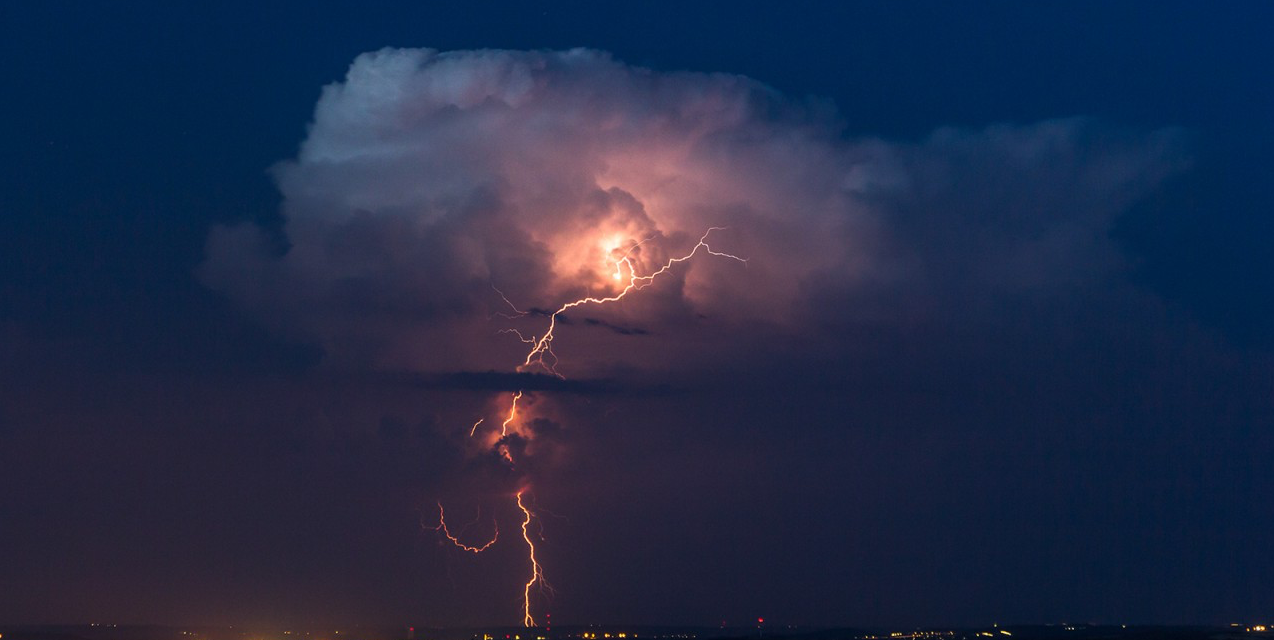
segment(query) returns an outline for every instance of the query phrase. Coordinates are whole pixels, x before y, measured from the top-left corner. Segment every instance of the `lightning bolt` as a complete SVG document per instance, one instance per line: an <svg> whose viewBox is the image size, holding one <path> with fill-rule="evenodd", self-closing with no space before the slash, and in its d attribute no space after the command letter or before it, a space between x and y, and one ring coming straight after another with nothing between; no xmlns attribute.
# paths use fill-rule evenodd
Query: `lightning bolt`
<svg viewBox="0 0 1274 640"><path fill-rule="evenodd" d="M525 514L521 527L523 538L528 547L532 571L531 577L525 585L524 592L524 618L523 625L529 628L537 625L531 613L530 600L531 589L537 582L544 585L542 570L535 556L535 547L529 534L528 528L532 519L532 512L522 503L522 497L524 490L520 490L514 495L518 508Z"/></svg>
<svg viewBox="0 0 1274 640"><path fill-rule="evenodd" d="M631 293L648 287L679 264L689 260L702 251L710 255L734 260L746 265L748 260L732 254L714 250L708 242L709 235L725 227L709 227L688 253L669 259L658 269L646 275L637 275L637 266L632 258L632 252L655 236L634 243L624 254L614 261L613 280L622 281L626 272L628 280L618 293L605 297L588 296L565 303L549 315L548 325L542 335L527 337L516 329L504 329L499 332L514 335L530 348L522 363L515 368L519 373L538 368L560 379L566 379L557 369L558 359L552 348L559 317L568 310L587 305L603 305L620 301ZM542 568L536 557L536 549L529 532L529 527L535 515L523 502L522 497L529 487L525 486L515 494L515 503L524 516L521 524L522 536L527 546L532 572L524 587L524 626L529 628L537 625L531 611L531 589L538 584L541 590L552 591L543 576ZM497 451L509 464L513 464L513 458L503 438L508 435L509 427L517 418L517 406L525 391L519 389L512 397L511 406L501 426L501 440L495 446ZM492 539L481 547L474 547L463 544L447 530L441 503L439 503L439 525L435 529L441 532L458 547L477 554L494 544L498 536L498 526ZM498 288L492 287L515 314L497 313L492 315L510 319L523 317L530 314L519 309ZM483 420L474 423L470 433L471 438Z"/></svg>
<svg viewBox="0 0 1274 640"><path fill-rule="evenodd" d="M439 501L437 505L439 509L439 524L432 529L440 532L456 546L466 551L476 554L480 553L488 548L495 543L498 539L499 534L498 521L493 519L495 529L491 540L479 547L466 545L450 532L445 521L445 513L442 503Z"/></svg>
<svg viewBox="0 0 1274 640"><path fill-rule="evenodd" d="M501 298L514 313L514 315L501 312L495 313L490 316L491 318L500 317L507 319L513 319L527 315L527 312L522 311L515 306L505 295L501 290L492 285L491 287Z"/></svg>
<svg viewBox="0 0 1274 640"><path fill-rule="evenodd" d="M589 304L603 305L621 300L630 293L647 287L678 264L690 260L702 249L708 254L731 259L746 264L746 259L731 254L713 250L707 242L708 237L713 231L724 230L724 227L710 227L700 238L690 252L682 256L669 259L661 268L645 276L636 276L636 267L631 258L631 251L645 242L637 243L615 262L615 279L621 279L625 266L629 277L628 282L619 293L605 297L584 297L564 304L550 315L549 324L544 334L537 340L517 370L523 372L537 365L545 371L561 379L565 379L556 369L557 358L551 347L557 326L557 319L563 313L571 309ZM544 362L545 353L553 359L552 363Z"/></svg>
<svg viewBox="0 0 1274 640"><path fill-rule="evenodd" d="M507 436L508 426L516 417L517 405L518 400L523 396L523 391L520 390L512 396L512 403L507 417L501 425L501 436Z"/></svg>
<svg viewBox="0 0 1274 640"><path fill-rule="evenodd" d="M523 397L524 391L520 390L512 395L511 405L508 413L501 425L501 438L507 436L509 425L517 418L517 402ZM481 425L485 419L481 418L472 425L469 436L474 437L477 427Z"/></svg>

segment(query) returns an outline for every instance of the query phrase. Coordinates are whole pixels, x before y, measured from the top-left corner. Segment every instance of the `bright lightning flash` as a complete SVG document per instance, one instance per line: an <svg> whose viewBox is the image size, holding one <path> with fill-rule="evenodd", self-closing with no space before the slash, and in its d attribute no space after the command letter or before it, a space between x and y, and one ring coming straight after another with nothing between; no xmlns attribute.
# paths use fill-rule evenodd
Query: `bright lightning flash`
<svg viewBox="0 0 1274 640"><path fill-rule="evenodd" d="M612 276L614 280L622 280L624 267L627 267L628 281L626 285L619 293L605 297L588 296L564 304L551 314L548 327L540 338L523 342L532 342L533 346L517 370L521 372L537 366L559 378L564 378L556 369L557 356L552 349L558 317L568 310L588 304L602 305L619 301L630 293L650 286L656 279L670 271L677 264L687 261L696 255L701 249L711 255L727 258L746 264L746 259L731 254L713 250L706 240L712 231L725 229L721 227L711 227L702 236L690 252L682 256L670 259L659 269L645 276L636 276L636 266L631 257L631 251L642 243L636 245L615 262L615 271ZM553 359L551 363L544 360L546 354Z"/></svg>
<svg viewBox="0 0 1274 640"><path fill-rule="evenodd" d="M524 490L520 490L514 495L518 508L524 513L524 519L521 525L522 534L529 550L529 557L532 567L532 573L524 589L524 626L529 628L537 625L531 613L530 602L530 590L537 582L544 586L542 570L535 556L535 547L527 530L532 519L532 512L522 503L522 497Z"/></svg>
<svg viewBox="0 0 1274 640"><path fill-rule="evenodd" d="M523 391L519 390L516 394L513 395L510 409L507 417L501 425L501 437L507 436L508 428L509 424L516 418L518 400L523 396Z"/></svg>
<svg viewBox="0 0 1274 640"><path fill-rule="evenodd" d="M500 332L516 335L521 342L531 346L523 362L515 368L519 373L538 368L561 379L565 378L555 369L558 359L552 348L558 317L569 310L586 305L603 305L620 301L630 293L647 287L681 263L689 260L701 251L714 256L727 258L746 264L747 260L738 256L714 250L708 243L709 234L724 227L710 227L687 254L667 260L659 269L643 276L637 275L637 266L631 254L650 238L634 244L614 262L613 281L622 282L627 273L627 281L619 292L605 297L587 296L564 304L551 314L545 332L539 337L526 337L516 329L505 329ZM533 627L537 624L531 612L531 589L538 584L541 589L549 589L535 554L536 549L528 529L534 514L523 502L522 495L529 487L525 486L514 495L516 504L524 516L521 526L522 536L527 545L532 572L524 588L524 626ZM504 439L518 417L517 406L525 391L520 390L513 394L508 414L501 425L500 439L496 441L496 451L511 465L515 462ZM447 530L441 506L439 502L439 525L434 529L442 532L452 543L462 549L476 554L493 545L498 537L498 528L490 541L480 547L474 547L463 544ZM496 314L507 319L526 316L503 293L496 289L500 296L516 315ZM483 420L474 423L470 433L471 438ZM619 245L623 240L616 236L610 246ZM617 254L619 249L611 249L611 255Z"/></svg>

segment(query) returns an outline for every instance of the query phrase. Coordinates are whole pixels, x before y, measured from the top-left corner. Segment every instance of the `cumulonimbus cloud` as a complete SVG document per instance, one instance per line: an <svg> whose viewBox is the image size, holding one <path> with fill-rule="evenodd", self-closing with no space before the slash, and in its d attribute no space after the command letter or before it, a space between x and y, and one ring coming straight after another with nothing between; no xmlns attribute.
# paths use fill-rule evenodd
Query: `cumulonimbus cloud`
<svg viewBox="0 0 1274 640"><path fill-rule="evenodd" d="M580 309L570 340L574 366L587 372L618 362L633 366L666 366L668 358L710 357L714 340L761 340L772 334L800 334L815 315L873 314L879 319L907 300L949 305L987 291L1037 289L1082 281L1115 267L1120 259L1107 234L1115 217L1182 164L1181 146L1174 131L1122 132L1078 119L971 130L942 129L920 142L846 139L835 111L823 103L790 99L759 82L738 75L658 72L625 64L600 51L457 51L387 49L357 57L344 81L325 87L299 156L274 168L283 201L285 252L272 247L267 231L248 224L213 229L201 274L207 284L241 303L275 328L321 343L330 359L415 371L508 370L525 352L525 345L499 331L511 309L551 308L582 295L612 292L613 251L645 241L633 255L646 270L687 249L711 226L713 246L749 258L748 264L698 257L634 300L606 309ZM598 354L618 341L641 345Z"/></svg>

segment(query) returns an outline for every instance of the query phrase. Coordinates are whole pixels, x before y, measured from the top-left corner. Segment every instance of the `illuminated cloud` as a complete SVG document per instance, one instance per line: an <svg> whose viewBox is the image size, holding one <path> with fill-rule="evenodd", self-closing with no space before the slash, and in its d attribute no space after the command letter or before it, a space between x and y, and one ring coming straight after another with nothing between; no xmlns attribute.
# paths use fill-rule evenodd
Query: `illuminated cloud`
<svg viewBox="0 0 1274 640"><path fill-rule="evenodd" d="M613 292L613 250L629 251L644 269L687 250L708 226L728 227L711 237L715 247L748 257L748 264L699 257L631 302L570 313L556 347L575 376L685 366L737 357L739 343L809 335L824 319L888 322L899 314L969 313L995 294L1078 286L1119 266L1119 253L1108 237L1113 219L1182 163L1175 132L1122 132L1077 119L973 130L944 129L917 143L846 139L835 111L820 102L793 100L752 79L726 74L666 73L628 66L599 51L536 52L387 49L357 57L343 82L325 87L299 156L274 168L284 199L283 251L268 231L249 224L213 229L202 274L207 284L239 301L277 329L321 343L330 361L426 372L509 370L526 353L522 342L497 330L515 325L533 334L542 327L544 311L581 295Z"/></svg>

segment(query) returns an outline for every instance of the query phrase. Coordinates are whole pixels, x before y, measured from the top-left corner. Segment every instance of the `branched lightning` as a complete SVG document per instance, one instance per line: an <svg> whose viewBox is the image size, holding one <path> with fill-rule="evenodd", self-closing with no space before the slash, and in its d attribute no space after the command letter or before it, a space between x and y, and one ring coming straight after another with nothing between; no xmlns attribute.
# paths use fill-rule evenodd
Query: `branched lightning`
<svg viewBox="0 0 1274 640"><path fill-rule="evenodd" d="M524 627L533 627L537 624L531 613L530 602L530 595L531 589L537 582L544 585L542 570L535 556L535 547L529 534L528 528L532 519L532 512L522 503L522 497L524 490L520 490L514 495L518 508L525 514L521 527L523 538L529 548L529 557L532 567L532 573L524 588Z"/></svg>
<svg viewBox="0 0 1274 640"><path fill-rule="evenodd" d="M527 312L522 311L515 306L505 295L501 290L492 285L491 287L501 298L514 313L513 315L501 312L494 313L491 317L501 317L507 319L515 319L527 315Z"/></svg>
<svg viewBox="0 0 1274 640"><path fill-rule="evenodd" d="M480 546L474 546L466 545L450 532L445 521L445 513L442 503L438 501L439 515L438 525L432 529L440 532L450 541L456 546L464 550L475 554L480 553L488 548L498 540L499 532L498 521L493 518L494 532L492 538L487 542Z"/></svg>
<svg viewBox="0 0 1274 640"><path fill-rule="evenodd" d="M624 254L614 261L613 280L622 281L627 273L627 281L618 293L605 297L588 296L564 303L550 314L547 326L542 335L528 337L514 328L501 329L500 333L513 335L530 348L522 363L516 366L517 372L523 373L533 369L539 369L560 379L566 378L557 371L558 358L552 348L559 316L572 309L586 305L603 305L620 301L632 292L644 289L679 264L689 260L701 251L714 256L727 258L746 264L747 260L735 255L715 250L708 244L708 238L713 231L723 230L725 227L709 227L688 253L669 259L658 269L646 275L637 275L637 266L632 257L633 251L656 236L649 237L633 244ZM523 514L521 526L523 540L527 544L532 573L524 588L524 626L533 627L537 624L531 610L531 589L536 586L552 594L552 590L544 579L529 529L532 519L539 517L524 504L522 497L529 487L525 485L514 494L516 505ZM518 417L518 401L524 396L524 389L513 394L509 410L501 425L500 438L494 446L501 457L512 466L514 462L506 440L510 426ZM468 546L461 542L447 530L441 503L439 503L439 525L434 529L441 532L457 547L476 554L491 546L498 538L498 526L491 540L480 547ZM517 308L505 294L493 285L494 290L514 313L495 313L491 317L498 316L510 320L532 315ZM472 425L470 433L471 438L484 420L480 419Z"/></svg>
<svg viewBox="0 0 1274 640"><path fill-rule="evenodd" d="M723 227L709 227L689 253L679 257L671 258L659 269L645 276L636 276L636 267L631 258L631 251L642 243L636 245L615 262L615 279L621 279L625 267L627 267L628 283L619 293L605 297L597 297L589 296L565 303L550 315L549 324L545 332L534 344L521 365L517 368L519 372L538 366L547 372L559 378L565 378L556 369L557 358L551 347L554 339L558 316L571 309L588 304L601 305L619 301L632 292L646 288L660 276L666 273L679 263L689 260L701 249L712 255L732 259L746 264L746 259L731 254L713 250L707 242L708 236L715 230L723 230ZM550 363L544 361L545 353L554 360Z"/></svg>

